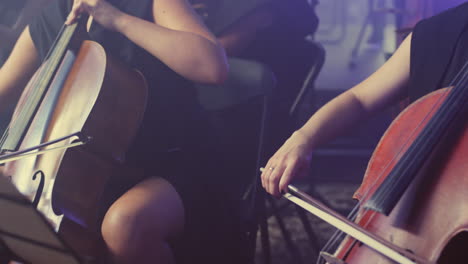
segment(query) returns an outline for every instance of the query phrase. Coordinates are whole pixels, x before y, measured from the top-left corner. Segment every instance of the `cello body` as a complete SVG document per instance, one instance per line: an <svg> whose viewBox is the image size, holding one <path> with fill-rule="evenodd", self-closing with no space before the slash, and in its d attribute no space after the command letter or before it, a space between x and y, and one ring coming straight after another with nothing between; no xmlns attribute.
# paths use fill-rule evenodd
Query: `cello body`
<svg viewBox="0 0 468 264"><path fill-rule="evenodd" d="M355 222L370 232L405 250L410 252L424 259L429 263L460 263L466 261L468 248L468 123L465 115L456 134L447 136L445 141L437 146L437 154L432 154L431 161L426 163L398 201L394 209L387 215L367 209L363 206L359 209ZM446 88L434 92L418 100L402 112L393 122L380 141L369 162L363 183L353 196L364 205L370 197L397 163L403 154L445 99L448 90L453 88ZM334 257L347 264L358 263L396 263L347 236L341 243ZM460 260L460 256L466 259Z"/></svg>
<svg viewBox="0 0 468 264"><path fill-rule="evenodd" d="M107 184L115 177L135 177L122 170L126 152L133 140L142 120L146 105L147 88L145 78L138 72L130 69L106 55L103 47L94 41L82 41L79 50L68 49L49 88L46 93L18 149L23 149L78 132L90 137L90 141L85 145L65 150L55 150L36 156L29 157L6 163L3 174L10 178L19 191L31 200L37 200L36 208L46 217L56 230L63 231L62 220L66 219L87 232L98 234L103 207L102 201ZM33 92L34 87L28 84L21 96L12 118L12 123L21 116L21 111L29 106L24 102ZM70 143L77 138L70 138L45 148L52 148ZM36 73L30 83L37 79L40 74ZM76 239L71 235L71 240Z"/></svg>

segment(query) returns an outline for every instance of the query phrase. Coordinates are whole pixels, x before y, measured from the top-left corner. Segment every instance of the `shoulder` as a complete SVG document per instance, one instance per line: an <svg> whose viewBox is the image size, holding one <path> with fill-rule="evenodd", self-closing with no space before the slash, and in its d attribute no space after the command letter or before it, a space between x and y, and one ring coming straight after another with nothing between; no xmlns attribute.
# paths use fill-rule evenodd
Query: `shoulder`
<svg viewBox="0 0 468 264"><path fill-rule="evenodd" d="M389 106L407 96L407 86L410 76L410 55L412 34L409 34L391 57L376 71L362 82L351 89L351 90L363 106L369 112L373 112Z"/></svg>

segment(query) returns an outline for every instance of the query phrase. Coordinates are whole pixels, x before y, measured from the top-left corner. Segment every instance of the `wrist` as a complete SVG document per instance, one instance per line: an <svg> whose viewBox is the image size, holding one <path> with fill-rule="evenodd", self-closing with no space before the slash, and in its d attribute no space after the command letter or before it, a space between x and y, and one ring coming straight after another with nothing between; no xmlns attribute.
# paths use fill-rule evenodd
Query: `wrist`
<svg viewBox="0 0 468 264"><path fill-rule="evenodd" d="M113 24L113 30L121 33L125 33L130 24L131 16L125 13L118 11L116 15L115 13L115 18Z"/></svg>
<svg viewBox="0 0 468 264"><path fill-rule="evenodd" d="M313 139L307 132L302 129L299 129L295 131L292 136L298 138L302 143L302 144L307 152L312 152L313 148L315 147Z"/></svg>
<svg viewBox="0 0 468 264"><path fill-rule="evenodd" d="M110 30L115 31L121 31L125 27L127 18L126 17L130 15L128 15L110 4L103 1L88 11L95 21L100 24L104 27Z"/></svg>

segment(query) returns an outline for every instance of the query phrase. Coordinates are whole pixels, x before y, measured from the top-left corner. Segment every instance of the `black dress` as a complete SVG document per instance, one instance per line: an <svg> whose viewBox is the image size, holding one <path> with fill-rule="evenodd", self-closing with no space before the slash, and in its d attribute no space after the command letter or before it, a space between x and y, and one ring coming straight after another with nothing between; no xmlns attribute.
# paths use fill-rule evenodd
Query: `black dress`
<svg viewBox="0 0 468 264"><path fill-rule="evenodd" d="M225 190L230 187L224 184L223 174L218 171L218 165L225 161L214 143L216 137L198 103L196 91L191 83L170 69L159 60L118 33L108 31L95 22L90 30L90 37L104 46L107 52L142 72L149 85L149 98L143 122L135 141L126 156L126 160L129 165L144 168L146 175L164 177L173 185L183 200L186 218L183 239L172 243L179 263L194 261L210 262L217 257L221 258L223 254L234 254L232 243L237 243L239 234L233 226L238 224L226 204ZM50 4L30 25L31 36L41 59L43 59L64 22L72 6L72 0L59 0ZM112 4L126 13L152 21L152 0L110 0ZM115 182L112 187L122 193L137 182ZM222 243L227 240L237 240L231 243Z"/></svg>
<svg viewBox="0 0 468 264"><path fill-rule="evenodd" d="M9 28L13 27L21 11L25 4L26 0L3 0L0 4L0 26ZM13 47L11 46L4 46L0 45L0 68L7 59Z"/></svg>
<svg viewBox="0 0 468 264"><path fill-rule="evenodd" d="M409 97L411 102L435 90L449 86L456 75L468 60L468 3L463 4L432 17L421 21L416 25L413 31L411 46Z"/></svg>

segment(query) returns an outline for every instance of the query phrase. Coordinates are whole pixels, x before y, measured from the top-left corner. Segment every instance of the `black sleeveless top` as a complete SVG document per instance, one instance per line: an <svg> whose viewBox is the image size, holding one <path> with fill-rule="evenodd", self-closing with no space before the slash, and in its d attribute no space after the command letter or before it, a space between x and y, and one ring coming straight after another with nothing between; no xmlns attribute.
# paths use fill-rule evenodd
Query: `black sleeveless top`
<svg viewBox="0 0 468 264"><path fill-rule="evenodd" d="M150 156L158 155L170 149L179 148L184 145L187 140L193 140L195 125L198 130L201 123L197 121L201 112L193 84L170 69L158 59L133 43L120 33L112 32L105 29L97 23L93 23L89 34L91 39L103 45L107 52L142 72L149 84L149 93L148 104L143 123L136 140L130 152L144 153ZM31 36L42 61L62 26L72 7L72 0L58 0L51 3L30 25ZM152 22L152 0L110 0L109 2L124 12L147 20Z"/></svg>
<svg viewBox="0 0 468 264"><path fill-rule="evenodd" d="M0 3L0 26L5 26L11 28L15 23L18 17L21 12L21 10L24 6L26 1L24 0L2 0ZM7 59L12 49L12 45L4 46L6 45L0 45L0 68Z"/></svg>
<svg viewBox="0 0 468 264"><path fill-rule="evenodd" d="M410 100L413 101L435 90L449 86L456 75L468 60L468 3L463 4L432 17L421 21L414 28L411 45L409 96Z"/></svg>

